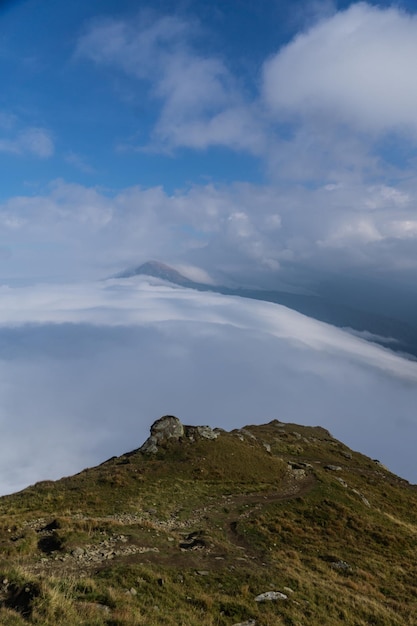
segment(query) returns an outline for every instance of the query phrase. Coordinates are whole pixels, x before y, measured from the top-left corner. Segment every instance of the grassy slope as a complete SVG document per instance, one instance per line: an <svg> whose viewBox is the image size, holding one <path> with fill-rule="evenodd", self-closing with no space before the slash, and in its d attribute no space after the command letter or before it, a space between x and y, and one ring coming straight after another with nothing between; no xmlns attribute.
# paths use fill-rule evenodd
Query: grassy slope
<svg viewBox="0 0 417 626"><path fill-rule="evenodd" d="M246 427L245 432L222 433L216 441L172 443L151 458L136 451L56 482L43 482L0 500L0 624L85 625L134 625L139 624L230 625L254 618L257 626L278 624L320 626L339 624L391 626L416 623L417 595L416 583L417 493L414 487L332 438L326 430L274 422L266 425ZM254 600L259 593L273 590L285 593L288 600L260 603ZM329 463L342 469L325 469ZM308 463L306 469L294 463Z"/></svg>

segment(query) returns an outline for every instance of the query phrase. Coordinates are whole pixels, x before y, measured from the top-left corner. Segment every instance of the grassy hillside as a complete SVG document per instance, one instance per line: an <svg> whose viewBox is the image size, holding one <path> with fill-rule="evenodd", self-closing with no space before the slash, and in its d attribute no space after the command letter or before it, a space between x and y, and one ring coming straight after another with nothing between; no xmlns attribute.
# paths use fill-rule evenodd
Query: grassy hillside
<svg viewBox="0 0 417 626"><path fill-rule="evenodd" d="M232 625L236 624L330 626L337 624L391 626L416 624L417 606L417 489L389 472L377 462L350 450L324 430L274 421L264 426L249 426L208 440L200 436L161 440L156 454L134 451L63 480L39 483L21 492L0 499L0 624L7 626L38 625L92 626L175 625ZM268 600L260 595L267 592L280 592Z"/></svg>

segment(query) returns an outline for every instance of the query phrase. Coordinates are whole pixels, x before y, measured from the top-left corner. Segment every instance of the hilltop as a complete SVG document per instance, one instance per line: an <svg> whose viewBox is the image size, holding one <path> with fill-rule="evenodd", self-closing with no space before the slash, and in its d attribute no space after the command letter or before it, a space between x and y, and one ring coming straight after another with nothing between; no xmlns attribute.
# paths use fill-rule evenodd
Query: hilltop
<svg viewBox="0 0 417 626"><path fill-rule="evenodd" d="M324 429L274 421L229 432L204 426L185 426L175 416L165 416L153 424L149 439L137 449L61 480L37 483L20 492L0 499L0 623L8 626L39 625L133 626L159 624L193 626L238 624L268 626L276 624L322 626L338 624L391 626L413 624L417 613L415 545L417 533L417 488L388 471L378 462L350 449Z"/></svg>

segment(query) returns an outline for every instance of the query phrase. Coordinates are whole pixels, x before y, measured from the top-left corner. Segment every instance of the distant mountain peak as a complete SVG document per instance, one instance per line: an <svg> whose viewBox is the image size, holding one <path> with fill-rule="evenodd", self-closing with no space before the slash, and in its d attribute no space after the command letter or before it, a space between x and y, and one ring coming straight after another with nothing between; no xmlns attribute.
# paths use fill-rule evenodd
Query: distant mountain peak
<svg viewBox="0 0 417 626"><path fill-rule="evenodd" d="M387 317L384 313L375 313L342 303L335 299L318 295L259 289L250 289L242 287L230 287L219 284L212 284L203 280L191 280L172 267L159 261L150 260L134 268L128 269L116 275L115 278L128 278L140 275L145 275L157 278L179 286L201 291L218 293L229 296L237 296L279 304L299 312L311 318L345 329L350 329L361 334L364 338L401 353L410 358L417 358L417 333L415 327L399 319Z"/></svg>
<svg viewBox="0 0 417 626"><path fill-rule="evenodd" d="M145 275L157 278L179 285L193 287L195 283L170 266L159 261L150 260L134 268L123 271L116 276L118 278L129 278L138 275Z"/></svg>

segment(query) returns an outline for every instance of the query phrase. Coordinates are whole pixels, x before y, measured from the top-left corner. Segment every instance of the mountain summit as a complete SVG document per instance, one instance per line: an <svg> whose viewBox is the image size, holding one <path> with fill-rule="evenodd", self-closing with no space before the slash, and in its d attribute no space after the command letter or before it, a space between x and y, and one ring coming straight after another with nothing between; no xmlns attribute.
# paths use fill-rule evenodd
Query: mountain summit
<svg viewBox="0 0 417 626"><path fill-rule="evenodd" d="M128 278L138 275L146 275L165 280L177 285L202 291L207 291L280 304L312 318L356 333L392 350L417 358L417 329L403 320L387 316L382 312L371 311L363 308L342 302L339 297L328 295L296 293L275 290L257 289L251 289L244 287L230 287L218 284L214 285L198 282L189 279L170 266L157 261L149 261L134 268L128 269L116 275L115 278Z"/></svg>
<svg viewBox="0 0 417 626"><path fill-rule="evenodd" d="M154 277L171 282L171 283L187 287L193 287L199 284L188 279L179 272L170 266L160 262L151 260L134 268L126 270L116 275L116 278L129 278L138 275L145 275Z"/></svg>
<svg viewBox="0 0 417 626"><path fill-rule="evenodd" d="M324 429L274 421L264 425L248 426L228 432L207 426L187 426L170 414L153 423L149 439L138 449L56 482L44 481L16 494L0 498L0 624L7 626L136 626L140 625L267 626L284 624L318 626L413 625L417 614L415 540L417 533L417 489L388 471L378 462L349 449Z"/></svg>

